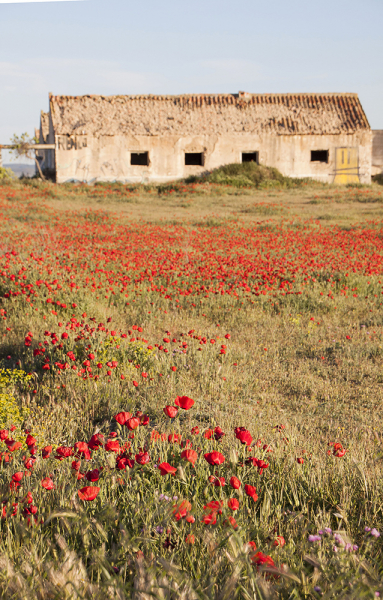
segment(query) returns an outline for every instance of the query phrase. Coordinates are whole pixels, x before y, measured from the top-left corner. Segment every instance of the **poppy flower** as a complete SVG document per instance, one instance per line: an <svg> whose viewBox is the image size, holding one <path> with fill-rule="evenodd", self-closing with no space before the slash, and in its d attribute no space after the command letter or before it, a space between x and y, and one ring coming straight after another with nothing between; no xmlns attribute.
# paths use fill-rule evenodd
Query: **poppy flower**
<svg viewBox="0 0 383 600"><path fill-rule="evenodd" d="M173 513L176 519L176 520L180 520L182 518L186 517L187 513L191 510L192 506L190 502L186 500L183 500L179 505L175 505L173 508Z"/></svg>
<svg viewBox="0 0 383 600"><path fill-rule="evenodd" d="M237 530L238 527L237 523L234 518L235 517L230 516L228 516L223 523L224 526L226 527L230 526Z"/></svg>
<svg viewBox="0 0 383 600"><path fill-rule="evenodd" d="M172 433L168 435L168 442L171 443L180 443L181 441L181 435L176 433Z"/></svg>
<svg viewBox="0 0 383 600"><path fill-rule="evenodd" d="M42 487L43 487L47 490L51 490L55 488L55 486L52 480L48 477L41 481Z"/></svg>
<svg viewBox="0 0 383 600"><path fill-rule="evenodd" d="M135 461L134 459L129 459L126 457L120 457L122 458L117 458L116 463L116 468L119 470L125 470L127 466L132 469L134 467Z"/></svg>
<svg viewBox="0 0 383 600"><path fill-rule="evenodd" d="M122 450L119 444L119 441L117 440L108 440L108 441L105 445L105 450L111 452L118 453Z"/></svg>
<svg viewBox="0 0 383 600"><path fill-rule="evenodd" d="M228 500L228 508L233 511L235 511L239 509L239 502L236 498L232 498Z"/></svg>
<svg viewBox="0 0 383 600"><path fill-rule="evenodd" d="M304 459L301 457L299 457L296 459L298 464L302 464L304 463Z"/></svg>
<svg viewBox="0 0 383 600"><path fill-rule="evenodd" d="M14 440L5 439L7 440L4 440L6 445L7 445L8 451L12 452L16 451L21 448L22 448L22 443Z"/></svg>
<svg viewBox="0 0 383 600"><path fill-rule="evenodd" d="M26 444L28 447L33 446L36 444L36 439L32 436L29 433L26 438Z"/></svg>
<svg viewBox="0 0 383 600"><path fill-rule="evenodd" d="M212 512L208 514L203 516L202 518L202 522L206 525L215 525L217 521L217 514L216 512Z"/></svg>
<svg viewBox="0 0 383 600"><path fill-rule="evenodd" d="M52 446L46 446L41 450L42 458L45 459L49 458L50 455L52 451Z"/></svg>
<svg viewBox="0 0 383 600"><path fill-rule="evenodd" d="M275 567L275 564L272 558L268 555L263 554L262 552L257 552L251 557L251 561L258 566L262 566L264 565L268 566Z"/></svg>
<svg viewBox="0 0 383 600"><path fill-rule="evenodd" d="M185 542L190 545L194 544L195 542L195 536L192 534L188 534L185 539Z"/></svg>
<svg viewBox="0 0 383 600"><path fill-rule="evenodd" d="M57 454L55 458L61 460L68 457L72 456L73 452L73 448L71 447L67 447L61 446L56 449L56 454Z"/></svg>
<svg viewBox="0 0 383 600"><path fill-rule="evenodd" d="M74 450L76 451L76 455L81 457L87 460L90 460L91 456L89 448L87 443L85 442L76 442L74 445Z"/></svg>
<svg viewBox="0 0 383 600"><path fill-rule="evenodd" d="M99 479L99 471L97 468L89 471L85 474L85 478L90 482L97 482Z"/></svg>
<svg viewBox="0 0 383 600"><path fill-rule="evenodd" d="M258 496L256 492L256 488L254 486L247 484L245 486L245 493L254 500L255 503L258 500Z"/></svg>
<svg viewBox="0 0 383 600"><path fill-rule="evenodd" d="M229 482L232 488L234 489L238 489L241 487L241 483L239 479L237 477L233 476L232 475Z"/></svg>
<svg viewBox="0 0 383 600"><path fill-rule="evenodd" d="M213 480L212 482L215 487L223 487L226 485L225 478L223 477L214 477L213 475Z"/></svg>
<svg viewBox="0 0 383 600"><path fill-rule="evenodd" d="M8 438L8 434L9 434L8 430L0 430L0 440L3 441L7 439Z"/></svg>
<svg viewBox="0 0 383 600"><path fill-rule="evenodd" d="M216 426L214 430L214 437L216 441L219 441L225 434L221 428L222 427Z"/></svg>
<svg viewBox="0 0 383 600"><path fill-rule="evenodd" d="M243 427L239 427L234 430L236 438L243 444L250 446L252 442L252 437L249 431Z"/></svg>
<svg viewBox="0 0 383 600"><path fill-rule="evenodd" d="M131 413L127 412L120 412L113 417L115 421L121 425L121 426L125 425L129 418L130 420L131 416Z"/></svg>
<svg viewBox="0 0 383 600"><path fill-rule="evenodd" d="M73 461L72 460L71 468L76 471L79 471L81 467L81 461L77 460Z"/></svg>
<svg viewBox="0 0 383 600"><path fill-rule="evenodd" d="M88 501L93 501L98 495L100 491L100 488L96 486L87 486L78 490L78 495L81 500Z"/></svg>
<svg viewBox="0 0 383 600"><path fill-rule="evenodd" d="M278 546L283 547L285 544L285 540L283 536L277 536L273 543L274 546Z"/></svg>
<svg viewBox="0 0 383 600"><path fill-rule="evenodd" d="M198 458L198 455L196 451L192 449L186 449L181 452L181 458L189 462L194 466Z"/></svg>
<svg viewBox="0 0 383 600"><path fill-rule="evenodd" d="M104 436L100 433L96 433L94 434L93 434L88 443L88 447L92 450L96 450L101 446L103 445L105 440Z"/></svg>
<svg viewBox="0 0 383 600"><path fill-rule="evenodd" d="M16 483L19 483L23 477L23 472L17 472L12 475L12 481Z"/></svg>
<svg viewBox="0 0 383 600"><path fill-rule="evenodd" d="M158 467L162 476L164 476L168 474L172 474L173 475L176 473L177 469L173 467L168 463L166 462L164 462L160 464L159 463Z"/></svg>
<svg viewBox="0 0 383 600"><path fill-rule="evenodd" d="M191 430L191 433L194 435L198 435L199 433L199 428L198 426L194 426Z"/></svg>
<svg viewBox="0 0 383 600"><path fill-rule="evenodd" d="M175 405L176 405L185 410L189 410L194 404L194 400L186 396L177 396L175 400Z"/></svg>
<svg viewBox="0 0 383 600"><path fill-rule="evenodd" d="M225 462L225 457L220 453L216 451L215 451L208 453L204 454L204 457L209 464L213 466L218 465L219 465Z"/></svg>
<svg viewBox="0 0 383 600"><path fill-rule="evenodd" d="M150 460L150 456L149 456L148 452L140 452L140 453L135 455L135 459L138 464L143 465L147 464Z"/></svg>
<svg viewBox="0 0 383 600"><path fill-rule="evenodd" d="M174 418L176 417L178 412L178 408L175 407L170 405L168 405L164 407L163 412L170 418Z"/></svg>
<svg viewBox="0 0 383 600"><path fill-rule="evenodd" d="M138 417L134 417L129 419L126 421L126 426L127 426L129 430L135 430L140 424L140 420Z"/></svg>

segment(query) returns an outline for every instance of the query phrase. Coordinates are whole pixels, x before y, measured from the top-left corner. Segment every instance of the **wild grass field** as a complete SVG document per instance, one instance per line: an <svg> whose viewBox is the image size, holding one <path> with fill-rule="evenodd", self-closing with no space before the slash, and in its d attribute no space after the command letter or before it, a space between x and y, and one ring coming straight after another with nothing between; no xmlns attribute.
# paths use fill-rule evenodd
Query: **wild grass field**
<svg viewBox="0 0 383 600"><path fill-rule="evenodd" d="M181 182L165 186L83 185L3 180L0 185L0 478L1 500L0 541L0 597L8 599L182 599L186 600L342 598L376 598L383 593L382 531L383 525L383 392L383 187L378 185L339 188L308 182L277 180L271 185L230 172L215 180Z"/></svg>

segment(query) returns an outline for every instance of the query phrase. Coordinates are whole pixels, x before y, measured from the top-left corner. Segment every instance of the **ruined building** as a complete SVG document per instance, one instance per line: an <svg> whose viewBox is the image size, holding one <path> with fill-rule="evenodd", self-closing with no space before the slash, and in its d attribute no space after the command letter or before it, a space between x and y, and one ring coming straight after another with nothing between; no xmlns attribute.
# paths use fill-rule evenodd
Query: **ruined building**
<svg viewBox="0 0 383 600"><path fill-rule="evenodd" d="M221 94L166 96L147 95L129 96L49 96L49 114L41 114L40 142L50 144L52 149L41 152L43 169L54 171L56 182L81 181L164 182L212 170L224 164L254 161L279 169L284 175L296 177L311 177L325 182L348 183L354 182L371 183L372 132L357 94L255 94L240 92L236 94Z"/></svg>

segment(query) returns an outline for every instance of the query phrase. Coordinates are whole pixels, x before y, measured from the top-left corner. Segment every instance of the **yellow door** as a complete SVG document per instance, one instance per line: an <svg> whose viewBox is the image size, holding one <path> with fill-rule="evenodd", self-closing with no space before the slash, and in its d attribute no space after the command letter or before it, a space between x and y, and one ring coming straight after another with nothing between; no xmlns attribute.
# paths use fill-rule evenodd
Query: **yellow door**
<svg viewBox="0 0 383 600"><path fill-rule="evenodd" d="M336 148L336 165L334 183L340 184L359 183L358 147L345 147L343 148Z"/></svg>

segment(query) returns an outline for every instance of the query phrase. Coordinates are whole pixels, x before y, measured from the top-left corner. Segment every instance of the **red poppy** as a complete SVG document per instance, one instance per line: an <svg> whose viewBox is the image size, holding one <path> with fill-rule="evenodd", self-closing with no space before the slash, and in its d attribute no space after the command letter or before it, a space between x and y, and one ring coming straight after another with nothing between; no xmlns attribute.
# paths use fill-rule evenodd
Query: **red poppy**
<svg viewBox="0 0 383 600"><path fill-rule="evenodd" d="M36 439L32 436L29 433L26 438L26 444L28 447L33 446L36 444Z"/></svg>
<svg viewBox="0 0 383 600"><path fill-rule="evenodd" d="M22 443L14 440L5 439L7 440L4 440L6 445L7 445L8 451L12 452L16 451L21 448L22 448Z"/></svg>
<svg viewBox="0 0 383 600"><path fill-rule="evenodd" d="M191 430L191 433L194 435L198 435L199 433L199 428L198 426L194 426Z"/></svg>
<svg viewBox="0 0 383 600"><path fill-rule="evenodd" d="M174 474L176 473L177 469L173 467L168 463L166 462L164 462L160 464L159 463L158 467L162 476L169 474L175 475Z"/></svg>
<svg viewBox="0 0 383 600"><path fill-rule="evenodd" d="M57 448L56 451L57 454L55 458L61 460L65 458L70 457L73 453L73 448L71 447L66 447L62 446Z"/></svg>
<svg viewBox="0 0 383 600"><path fill-rule="evenodd" d="M143 465L147 464L150 460L150 456L149 456L148 452L143 452L141 451L140 453L135 455L135 459L138 464Z"/></svg>
<svg viewBox="0 0 383 600"><path fill-rule="evenodd" d="M274 546L278 546L283 547L285 544L285 540L283 536L277 536L273 543Z"/></svg>
<svg viewBox="0 0 383 600"><path fill-rule="evenodd" d="M219 441L225 434L222 429L218 426L214 428L214 437L216 441Z"/></svg>
<svg viewBox="0 0 383 600"><path fill-rule="evenodd" d="M76 451L76 455L81 457L87 460L90 460L91 456L89 448L87 443L85 442L76 442L74 445L74 450Z"/></svg>
<svg viewBox="0 0 383 600"><path fill-rule="evenodd" d="M55 486L52 480L48 477L41 481L42 487L43 487L47 490L51 490L55 488Z"/></svg>
<svg viewBox="0 0 383 600"><path fill-rule="evenodd" d="M120 412L113 417L121 426L125 425L129 418L130 420L131 416L131 413L127 412Z"/></svg>
<svg viewBox="0 0 383 600"><path fill-rule="evenodd" d="M235 517L230 516L228 516L223 523L224 526L226 527L230 526L237 530L238 527L237 523L234 518Z"/></svg>
<svg viewBox="0 0 383 600"><path fill-rule="evenodd" d="M111 452L117 453L121 452L122 448L120 447L119 442L118 440L108 440L106 444L105 445L105 450Z"/></svg>
<svg viewBox="0 0 383 600"><path fill-rule="evenodd" d="M88 447L92 450L96 450L101 446L104 444L105 439L102 433L96 433L94 434L93 434L88 443Z"/></svg>
<svg viewBox="0 0 383 600"><path fill-rule="evenodd" d="M129 459L126 457L120 457L122 458L117 458L116 464L116 468L119 470L125 470L127 466L132 469L134 467L135 461L134 459Z"/></svg>
<svg viewBox="0 0 383 600"><path fill-rule="evenodd" d="M45 459L49 458L52 451L52 446L46 446L41 450L42 458Z"/></svg>
<svg viewBox="0 0 383 600"><path fill-rule="evenodd" d="M203 516L202 518L202 522L206 525L212 525L216 524L217 520L217 514L216 512L212 512L208 514Z"/></svg>
<svg viewBox="0 0 383 600"><path fill-rule="evenodd" d="M71 468L76 471L79 471L81 467L81 461L77 460L73 461L72 460Z"/></svg>
<svg viewBox="0 0 383 600"><path fill-rule="evenodd" d="M204 457L209 464L213 466L218 465L219 465L225 462L225 457L220 453L216 451L215 451L208 453L204 454Z"/></svg>
<svg viewBox="0 0 383 600"><path fill-rule="evenodd" d="M176 417L178 412L178 408L175 407L170 405L168 405L164 407L163 412L170 418L174 418Z"/></svg>
<svg viewBox="0 0 383 600"><path fill-rule="evenodd" d="M177 396L175 400L175 404L181 408L185 410L189 410L194 404L194 400L186 396Z"/></svg>
<svg viewBox="0 0 383 600"><path fill-rule="evenodd" d="M214 477L213 475L213 480L212 482L215 487L223 487L226 485L225 478L223 477Z"/></svg>
<svg viewBox="0 0 383 600"><path fill-rule="evenodd" d="M297 460L298 464L302 464L304 463L304 459L301 457L299 457L295 460Z"/></svg>
<svg viewBox="0 0 383 600"><path fill-rule="evenodd" d="M194 466L198 458L198 455L196 451L192 449L186 449L181 452L181 458L189 462Z"/></svg>
<svg viewBox="0 0 383 600"><path fill-rule="evenodd" d="M0 440L3 441L7 439L8 438L8 434L9 434L8 430L0 430Z"/></svg>
<svg viewBox="0 0 383 600"><path fill-rule="evenodd" d="M19 483L23 477L24 473L22 472L17 472L12 475L12 481L16 483Z"/></svg>
<svg viewBox="0 0 383 600"><path fill-rule="evenodd" d="M88 501L93 501L98 495L100 491L100 488L96 486L87 486L78 490L78 495L81 500Z"/></svg>
<svg viewBox="0 0 383 600"><path fill-rule="evenodd" d="M237 477L233 476L230 479L230 484L233 489L238 489L241 487L241 483L239 479Z"/></svg>
<svg viewBox="0 0 383 600"><path fill-rule="evenodd" d="M99 479L99 471L96 467L96 469L91 470L86 473L85 476L86 479L91 482L97 482Z"/></svg>
<svg viewBox="0 0 383 600"><path fill-rule="evenodd" d="M236 498L232 498L228 500L228 508L231 510L235 511L239 509L239 502Z"/></svg>
<svg viewBox="0 0 383 600"><path fill-rule="evenodd" d="M238 427L234 430L236 438L243 444L250 446L252 442L252 437L249 431L246 429L242 427Z"/></svg>
<svg viewBox="0 0 383 600"><path fill-rule="evenodd" d="M245 486L245 493L254 500L255 503L258 500L258 496L256 492L256 488L254 486L247 484Z"/></svg>
<svg viewBox="0 0 383 600"><path fill-rule="evenodd" d="M194 544L195 542L195 536L192 534L188 534L185 539L185 542L190 545Z"/></svg>
<svg viewBox="0 0 383 600"><path fill-rule="evenodd" d="M272 558L268 555L263 554L262 552L257 552L251 557L251 561L258 566L262 566L264 565L268 566L275 567L275 564Z"/></svg>
<svg viewBox="0 0 383 600"><path fill-rule="evenodd" d="M126 424L129 430L135 430L140 424L140 420L138 417L134 417L127 420Z"/></svg>

